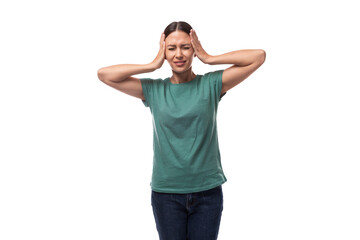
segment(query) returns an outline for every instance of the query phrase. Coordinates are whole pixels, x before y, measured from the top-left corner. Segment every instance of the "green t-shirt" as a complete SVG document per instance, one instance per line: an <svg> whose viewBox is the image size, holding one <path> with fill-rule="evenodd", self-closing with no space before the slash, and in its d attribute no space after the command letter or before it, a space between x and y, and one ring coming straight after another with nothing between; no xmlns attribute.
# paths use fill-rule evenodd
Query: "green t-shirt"
<svg viewBox="0 0 360 240"><path fill-rule="evenodd" d="M216 187L227 181L222 169L218 140L216 119L218 104L221 98L222 80L223 69L203 75L197 75L192 81L184 83L176 84L171 83L170 78L162 79L140 79L145 99L143 102L146 107L149 107L153 117L153 147L154 151L153 162L153 169L151 185L153 191L168 193L189 193L203 191Z"/></svg>

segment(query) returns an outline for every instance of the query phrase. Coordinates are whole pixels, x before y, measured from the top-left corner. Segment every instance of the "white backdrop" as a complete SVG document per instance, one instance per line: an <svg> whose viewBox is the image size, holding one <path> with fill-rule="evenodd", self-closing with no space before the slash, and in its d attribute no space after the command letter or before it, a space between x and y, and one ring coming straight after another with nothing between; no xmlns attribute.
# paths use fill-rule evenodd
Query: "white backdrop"
<svg viewBox="0 0 360 240"><path fill-rule="evenodd" d="M360 239L360 150L359 105L360 101L359 46L358 24L360 19L355 1L309 1L262 0L246 1L111 1L2 1L0 5L1 36L0 53L0 112L0 240L36 240L158 239L150 203L150 182L152 166L152 127L150 111L139 100L112 89L96 79L99 67L122 63L148 63L156 56L161 32L170 22L182 20L190 23L196 31L204 48L212 55L239 49L258 48L266 50L267 58L263 66L245 81L227 93L219 105L218 125L223 166L228 181L224 186L224 209L219 239L278 240ZM208 66L195 59L193 66L194 73L201 74L229 66ZM140 76L166 77L172 74L166 61L162 69Z"/></svg>

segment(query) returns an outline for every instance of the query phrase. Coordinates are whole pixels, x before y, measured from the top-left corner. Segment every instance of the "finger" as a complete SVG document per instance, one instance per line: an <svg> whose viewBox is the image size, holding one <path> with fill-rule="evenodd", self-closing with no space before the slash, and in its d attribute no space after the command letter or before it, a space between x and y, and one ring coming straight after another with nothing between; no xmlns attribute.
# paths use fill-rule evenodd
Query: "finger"
<svg viewBox="0 0 360 240"><path fill-rule="evenodd" d="M194 39L198 41L198 38L196 33L194 29L191 29L191 34Z"/></svg>
<svg viewBox="0 0 360 240"><path fill-rule="evenodd" d="M195 33L193 29L191 29L190 34L191 41L193 45L197 44L197 41Z"/></svg>
<svg viewBox="0 0 360 240"><path fill-rule="evenodd" d="M162 44L161 45L162 55L165 59L165 45L166 47L165 42L165 35L163 32L161 39Z"/></svg>
<svg viewBox="0 0 360 240"><path fill-rule="evenodd" d="M199 42L195 40L191 40L191 43L193 48L195 52L199 51L200 47L200 46Z"/></svg>
<svg viewBox="0 0 360 240"><path fill-rule="evenodd" d="M193 42L195 40L194 31L192 28L190 31L190 37Z"/></svg>
<svg viewBox="0 0 360 240"><path fill-rule="evenodd" d="M165 39L165 34L163 33L161 34L160 45L164 43Z"/></svg>
<svg viewBox="0 0 360 240"><path fill-rule="evenodd" d="M195 52L197 51L197 47L194 39L191 39L191 44Z"/></svg>

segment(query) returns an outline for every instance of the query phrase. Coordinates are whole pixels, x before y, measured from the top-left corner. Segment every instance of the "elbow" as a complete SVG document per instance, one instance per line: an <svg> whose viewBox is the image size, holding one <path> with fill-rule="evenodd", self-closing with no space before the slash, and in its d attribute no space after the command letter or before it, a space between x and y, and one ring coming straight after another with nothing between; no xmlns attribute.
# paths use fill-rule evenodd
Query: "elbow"
<svg viewBox="0 0 360 240"><path fill-rule="evenodd" d="M258 60L261 66L265 61L266 57L266 54L265 50L260 49L256 51L258 51Z"/></svg>
<svg viewBox="0 0 360 240"><path fill-rule="evenodd" d="M257 68L261 66L265 61L266 57L266 52L264 50L260 49L256 49L252 50L253 52L253 59L251 64L253 64Z"/></svg>
<svg viewBox="0 0 360 240"><path fill-rule="evenodd" d="M104 69L105 68L100 68L99 70L98 68L97 75L100 81L101 80L103 82L105 82L105 74L106 76Z"/></svg>
<svg viewBox="0 0 360 240"><path fill-rule="evenodd" d="M97 72L98 79L107 84L109 84L111 82L118 82L122 80L118 77L119 78L115 78L113 72L111 72L111 70L106 67L102 67L104 68L100 68Z"/></svg>

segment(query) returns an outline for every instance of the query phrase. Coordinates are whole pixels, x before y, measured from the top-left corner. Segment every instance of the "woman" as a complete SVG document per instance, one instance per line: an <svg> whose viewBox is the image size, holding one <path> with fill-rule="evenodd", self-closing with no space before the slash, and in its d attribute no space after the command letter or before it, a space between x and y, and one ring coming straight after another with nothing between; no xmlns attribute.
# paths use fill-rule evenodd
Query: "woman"
<svg viewBox="0 0 360 240"><path fill-rule="evenodd" d="M217 238L223 206L223 198L221 185L226 181L221 165L217 135L216 118L218 104L224 94L245 79L263 64L266 53L262 50L240 50L218 55L209 55L202 47L195 32L190 25L185 22L173 22L167 26L160 39L160 49L155 59L150 64L122 64L102 68L98 70L98 78L108 85L127 94L141 99L146 107L150 107L153 116L154 142L154 152L152 182L152 206L159 237L165 240L212 240ZM212 72L202 75L196 75L192 70L192 60L197 56L204 64L232 64L232 66L224 70ZM155 71L161 67L166 58L172 69L172 77L164 79L140 79L133 77L133 75Z"/></svg>

